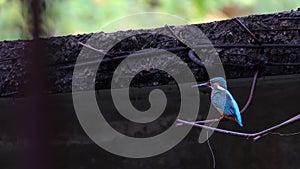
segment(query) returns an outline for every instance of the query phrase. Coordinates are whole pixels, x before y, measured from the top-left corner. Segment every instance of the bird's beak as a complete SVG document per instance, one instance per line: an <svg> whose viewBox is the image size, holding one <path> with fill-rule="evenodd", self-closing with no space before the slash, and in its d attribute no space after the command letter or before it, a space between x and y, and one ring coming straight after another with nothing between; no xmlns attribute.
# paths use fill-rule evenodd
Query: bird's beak
<svg viewBox="0 0 300 169"><path fill-rule="evenodd" d="M210 86L210 82L205 82L207 83L196 84L198 85L194 85L191 87L197 87Z"/></svg>

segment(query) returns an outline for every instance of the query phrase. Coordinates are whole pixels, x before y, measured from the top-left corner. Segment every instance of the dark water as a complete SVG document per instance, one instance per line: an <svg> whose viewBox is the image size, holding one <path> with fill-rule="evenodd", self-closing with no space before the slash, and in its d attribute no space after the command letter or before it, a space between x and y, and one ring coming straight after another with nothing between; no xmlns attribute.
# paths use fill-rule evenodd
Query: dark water
<svg viewBox="0 0 300 169"><path fill-rule="evenodd" d="M184 140L182 141L172 149L162 154L152 157L139 159L127 158L111 154L98 146L92 142L82 129L75 114L72 102L71 94L50 96L51 111L55 117L52 124L51 147L52 156L48 156L55 162L55 168L68 169L141 169L201 169L212 168L213 161L207 143L200 144L197 142L201 129L197 128L193 128ZM216 168L229 169L241 168L246 169L298 169L300 165L300 135L288 136L268 135L255 142L250 139L218 133L214 133L210 139L211 144L216 158ZM230 130L245 132L256 132L275 125L296 115L299 113L300 83L300 75L266 78L259 78L252 104L243 115L244 127L240 128L236 123L228 121L222 122L218 127ZM22 121L20 114L26 114L26 110L20 111L16 107L23 99L3 98L0 102L1 111L0 118L0 168L21 168L17 165L21 159L24 140L20 129ZM116 110L112 108L105 115L115 128L121 132L130 136L143 137L151 136L162 132L169 127L171 123L175 120L179 102L178 93L172 92L175 87L171 85L169 97L171 105L157 122L146 126L140 126L132 124L116 114ZM248 95L251 82L251 79L241 79L239 80L230 80L228 83L229 88L241 107L245 102ZM149 107L148 103L142 101L149 91L136 89L135 96L132 96L133 102L139 109L145 109ZM209 91L205 90L201 92L201 105L199 113L199 118L205 118L209 105ZM299 121L275 131L283 133L300 132L300 123ZM102 101L101 105L111 106L109 102ZM98 99L103 99L100 92Z"/></svg>

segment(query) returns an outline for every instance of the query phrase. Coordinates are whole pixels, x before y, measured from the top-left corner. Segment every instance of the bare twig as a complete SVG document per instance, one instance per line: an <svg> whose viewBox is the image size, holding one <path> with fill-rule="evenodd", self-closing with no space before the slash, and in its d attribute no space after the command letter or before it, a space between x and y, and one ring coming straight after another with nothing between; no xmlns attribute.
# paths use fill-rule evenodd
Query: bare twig
<svg viewBox="0 0 300 169"><path fill-rule="evenodd" d="M221 120L221 118L217 119L213 119L207 120L197 121L193 122L196 124L202 124L209 123L213 123L217 122Z"/></svg>
<svg viewBox="0 0 300 169"><path fill-rule="evenodd" d="M208 131L210 130L207 130L207 143L211 153L213 161L213 168L216 168L216 161L214 153L212 148L210 144L209 135Z"/></svg>
<svg viewBox="0 0 300 169"><path fill-rule="evenodd" d="M213 168L216 168L216 160L211 144L209 138L209 131L211 130L207 130L207 143L211 153L213 161ZM212 123L210 126L211 126L214 124Z"/></svg>
<svg viewBox="0 0 300 169"><path fill-rule="evenodd" d="M249 97L246 103L240 112L242 113L245 112L245 111L249 106L253 98L254 91L256 84L259 71L257 71L254 76L252 83L251 90L249 96Z"/></svg>
<svg viewBox="0 0 300 169"><path fill-rule="evenodd" d="M285 136L290 136L299 135L300 133L300 132L286 133L281 133L271 132L270 134L274 135Z"/></svg>
<svg viewBox="0 0 300 169"><path fill-rule="evenodd" d="M286 125L294 122L300 120L300 114L297 115L279 124L269 128L256 133L246 133L238 132L222 129L212 127L200 124L196 124L195 122L191 122L179 119L177 119L177 122L182 123L187 125L191 125L197 127L202 128L213 131L219 132L221 133L233 135L248 138L252 138L254 142L255 141L269 134L273 131L282 127Z"/></svg>
<svg viewBox="0 0 300 169"><path fill-rule="evenodd" d="M237 21L238 24L243 27L244 30L254 39L256 43L261 44L262 43L249 29L240 21L238 17L234 17L235 21Z"/></svg>
<svg viewBox="0 0 300 169"><path fill-rule="evenodd" d="M207 120L196 121L193 123L198 124L206 124L213 123L217 122L221 120L221 118L217 119L213 119ZM181 126L184 124L182 123L177 122L176 125L177 126Z"/></svg>
<svg viewBox="0 0 300 169"><path fill-rule="evenodd" d="M112 57L114 56L110 54L109 54L106 52L102 50L97 49L89 45L85 44L81 42L78 42L78 44L88 48L89 49L93 50L94 51L102 54L105 55Z"/></svg>
<svg viewBox="0 0 300 169"><path fill-rule="evenodd" d="M193 51L194 50L189 50L188 55L190 59L196 63L201 66L204 66L204 63L200 60L198 59L200 58L196 57Z"/></svg>
<svg viewBox="0 0 300 169"><path fill-rule="evenodd" d="M166 29L179 41L183 44L185 44L185 43L182 38L181 38L175 33L171 27L166 24L165 26L165 30Z"/></svg>

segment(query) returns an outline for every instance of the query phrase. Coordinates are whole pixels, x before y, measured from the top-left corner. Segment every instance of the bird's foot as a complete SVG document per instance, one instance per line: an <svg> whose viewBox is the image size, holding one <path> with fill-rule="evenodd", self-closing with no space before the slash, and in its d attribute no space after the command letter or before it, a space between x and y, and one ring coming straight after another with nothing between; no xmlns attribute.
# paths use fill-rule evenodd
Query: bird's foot
<svg viewBox="0 0 300 169"><path fill-rule="evenodd" d="M220 121L222 121L226 119L224 114L222 115L221 116L219 120Z"/></svg>

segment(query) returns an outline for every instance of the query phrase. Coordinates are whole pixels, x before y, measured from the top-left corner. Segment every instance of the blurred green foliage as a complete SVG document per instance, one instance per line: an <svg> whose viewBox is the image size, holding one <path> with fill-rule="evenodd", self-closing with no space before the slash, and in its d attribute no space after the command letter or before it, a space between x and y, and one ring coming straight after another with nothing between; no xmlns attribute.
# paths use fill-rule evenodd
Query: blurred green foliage
<svg viewBox="0 0 300 169"><path fill-rule="evenodd" d="M45 0L46 2L45 10L43 16L44 21L42 25L44 37L83 33L97 32L102 27L113 21L123 17L141 12L162 12L184 18L190 23L195 23L206 22L225 19L235 16L247 15L257 13L269 13L300 8L300 0L247 0L243 1L239 0ZM30 29L31 25L27 17L24 0L0 0L0 28L1 32L0 36L0 40L25 39L30 39ZM143 22L147 22L147 18L145 18Z"/></svg>

